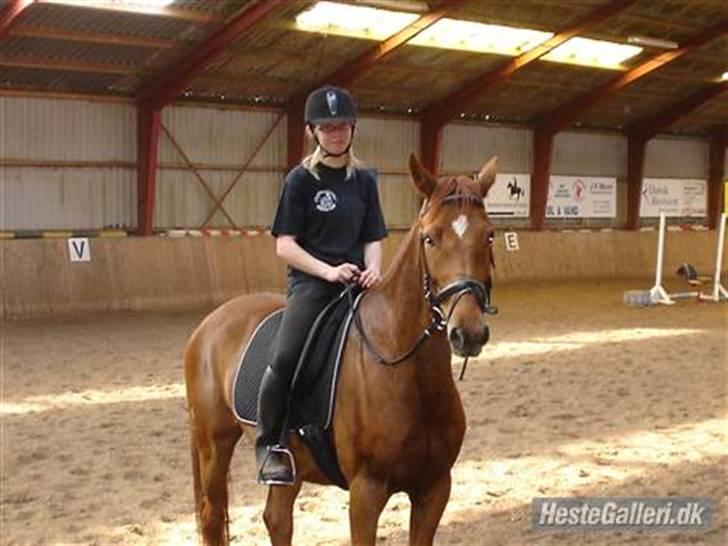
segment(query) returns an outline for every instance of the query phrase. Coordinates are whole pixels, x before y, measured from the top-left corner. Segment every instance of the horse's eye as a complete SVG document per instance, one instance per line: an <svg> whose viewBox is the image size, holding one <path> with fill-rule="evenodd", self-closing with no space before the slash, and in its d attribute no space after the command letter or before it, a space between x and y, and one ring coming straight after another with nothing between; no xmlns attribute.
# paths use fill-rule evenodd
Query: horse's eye
<svg viewBox="0 0 728 546"><path fill-rule="evenodd" d="M433 247L435 246L435 242L433 238L429 235L424 234L423 239L426 245L430 246L428 247Z"/></svg>
<svg viewBox="0 0 728 546"><path fill-rule="evenodd" d="M489 232L487 236L487 244L490 246L492 246L494 242L495 238L495 234L493 232Z"/></svg>

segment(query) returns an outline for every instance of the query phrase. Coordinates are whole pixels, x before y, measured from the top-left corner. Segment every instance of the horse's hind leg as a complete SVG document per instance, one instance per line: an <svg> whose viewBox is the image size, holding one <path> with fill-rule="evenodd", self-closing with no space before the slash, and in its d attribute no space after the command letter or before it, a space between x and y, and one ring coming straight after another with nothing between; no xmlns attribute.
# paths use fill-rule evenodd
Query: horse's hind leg
<svg viewBox="0 0 728 546"><path fill-rule="evenodd" d="M195 475L195 493L199 528L205 546L227 546L229 542L228 517L228 475L231 458L242 432L232 418L225 428L213 428L196 423L192 423L192 445L193 471Z"/></svg>
<svg viewBox="0 0 728 546"><path fill-rule="evenodd" d="M299 478L292 486L270 486L263 517L270 537L272 546L291 546L293 530L293 510L295 500L301 489L302 482Z"/></svg>
<svg viewBox="0 0 728 546"><path fill-rule="evenodd" d="M425 489L409 495L412 504L410 522L410 546L431 546L442 515L449 499L451 484L451 473L447 472Z"/></svg>

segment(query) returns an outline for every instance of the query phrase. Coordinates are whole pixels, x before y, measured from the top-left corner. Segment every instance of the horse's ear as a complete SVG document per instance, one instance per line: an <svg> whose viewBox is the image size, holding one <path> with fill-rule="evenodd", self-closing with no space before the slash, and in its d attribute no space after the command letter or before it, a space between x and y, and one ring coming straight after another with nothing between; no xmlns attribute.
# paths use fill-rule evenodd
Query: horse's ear
<svg viewBox="0 0 728 546"><path fill-rule="evenodd" d="M482 196L485 197L495 181L496 177L496 171L497 157L495 156L483 165L478 175L478 182L480 186Z"/></svg>
<svg viewBox="0 0 728 546"><path fill-rule="evenodd" d="M409 160L409 167L413 182L419 191L427 197L429 197L434 191L437 186L437 180L420 162L417 158L414 153L411 153Z"/></svg>

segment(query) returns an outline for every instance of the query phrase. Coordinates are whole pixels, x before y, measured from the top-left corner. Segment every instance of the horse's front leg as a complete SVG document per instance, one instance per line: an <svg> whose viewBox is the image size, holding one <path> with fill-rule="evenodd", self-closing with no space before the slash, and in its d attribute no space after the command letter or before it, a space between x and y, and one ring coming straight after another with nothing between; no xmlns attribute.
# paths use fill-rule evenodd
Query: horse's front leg
<svg viewBox="0 0 728 546"><path fill-rule="evenodd" d="M350 521L351 541L353 546L375 546L378 520L381 513L390 495L386 482L378 480L368 476L358 475L350 482L350 504L349 513Z"/></svg>
<svg viewBox="0 0 728 546"><path fill-rule="evenodd" d="M300 477L292 486L270 486L263 517L270 537L272 546L291 546L293 531L293 512L295 499L300 491L302 483Z"/></svg>
<svg viewBox="0 0 728 546"><path fill-rule="evenodd" d="M421 491L414 492L409 494L411 502L410 533L410 546L431 546L442 515L449 499L451 487L451 476L449 470Z"/></svg>

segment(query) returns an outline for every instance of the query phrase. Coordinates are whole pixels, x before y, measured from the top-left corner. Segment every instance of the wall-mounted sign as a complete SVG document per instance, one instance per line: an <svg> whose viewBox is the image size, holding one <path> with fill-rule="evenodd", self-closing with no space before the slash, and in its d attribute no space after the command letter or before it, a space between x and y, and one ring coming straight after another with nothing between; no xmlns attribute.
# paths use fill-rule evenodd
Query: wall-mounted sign
<svg viewBox="0 0 728 546"><path fill-rule="evenodd" d="M501 216L506 217L528 217L529 212L530 192L530 174L497 174L495 182L484 201L489 215L496 217Z"/></svg>
<svg viewBox="0 0 728 546"><path fill-rule="evenodd" d="M669 217L705 217L707 213L707 184L705 180L691 179L643 178L640 208L640 217L658 217L662 211Z"/></svg>
<svg viewBox="0 0 728 546"><path fill-rule="evenodd" d="M616 218L616 177L585 177L563 176L551 176L550 180L546 213L546 217L601 218Z"/></svg>
<svg viewBox="0 0 728 546"><path fill-rule="evenodd" d="M90 246L88 238L68 238L68 245L69 257L71 262L91 262Z"/></svg>
<svg viewBox="0 0 728 546"><path fill-rule="evenodd" d="M505 246L507 251L519 251L518 235L517 232L505 232L504 235L505 242Z"/></svg>

